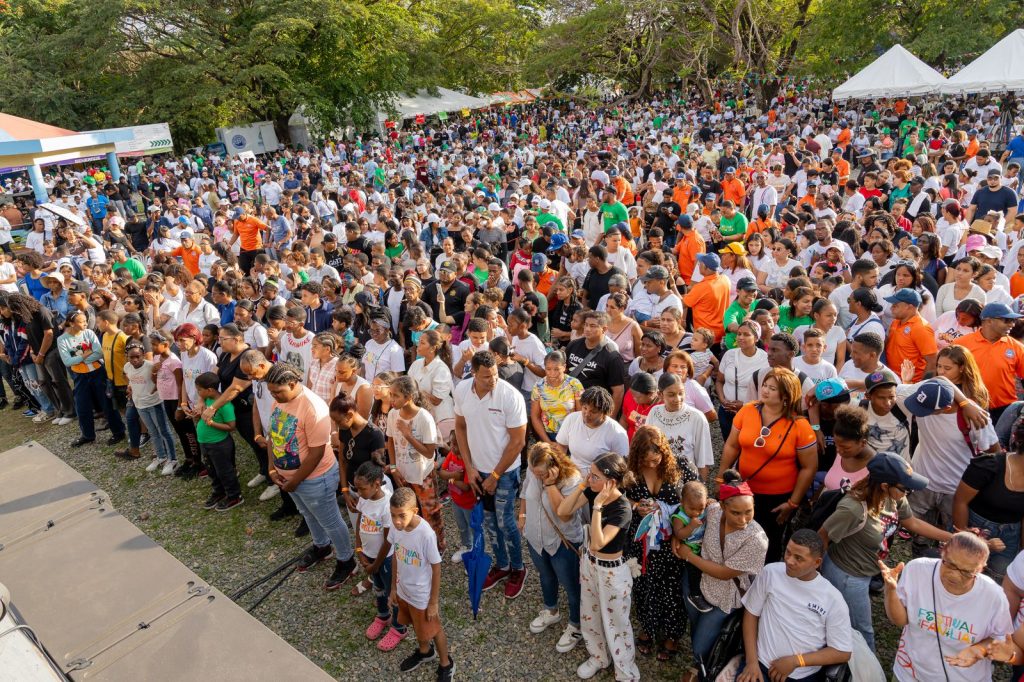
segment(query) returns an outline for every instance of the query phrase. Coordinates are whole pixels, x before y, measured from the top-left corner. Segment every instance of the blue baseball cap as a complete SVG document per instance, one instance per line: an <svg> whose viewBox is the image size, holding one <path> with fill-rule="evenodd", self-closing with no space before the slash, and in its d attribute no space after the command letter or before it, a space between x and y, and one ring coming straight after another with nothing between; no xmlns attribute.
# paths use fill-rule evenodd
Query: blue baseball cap
<svg viewBox="0 0 1024 682"><path fill-rule="evenodd" d="M679 226L685 229L690 229L693 225L693 221L691 216L687 214L682 214L677 218L676 223Z"/></svg>
<svg viewBox="0 0 1024 682"><path fill-rule="evenodd" d="M919 385L917 391L905 400L905 406L914 416L923 417L932 415L951 406L954 401L954 392L948 383L935 380L928 380Z"/></svg>
<svg viewBox="0 0 1024 682"><path fill-rule="evenodd" d="M568 244L568 239L563 233L556 233L551 236L550 245L547 249L548 253L557 251Z"/></svg>
<svg viewBox="0 0 1024 682"><path fill-rule="evenodd" d="M1014 312L1010 307L1003 303L996 302L986 304L983 308L980 315L980 319L1021 319L1023 316Z"/></svg>
<svg viewBox="0 0 1024 682"><path fill-rule="evenodd" d="M822 402L845 402L849 400L850 390L844 379L837 377L832 377L824 380L817 384L815 390L815 397ZM846 401L840 400L846 397Z"/></svg>
<svg viewBox="0 0 1024 682"><path fill-rule="evenodd" d="M913 471L909 463L897 454L890 452L877 452L867 463L868 474L872 482L883 483L890 485L899 485L908 490L917 491L927 488L930 480Z"/></svg>
<svg viewBox="0 0 1024 682"><path fill-rule="evenodd" d="M719 256L713 253L705 253L697 255L696 260L710 270L717 272L721 266L721 262Z"/></svg>
<svg viewBox="0 0 1024 682"><path fill-rule="evenodd" d="M548 264L548 259L544 254L536 253L532 255L530 268L532 272L537 273L544 272Z"/></svg>
<svg viewBox="0 0 1024 682"><path fill-rule="evenodd" d="M919 307L923 301L919 293L912 289L904 288L896 291L890 296L884 298L884 300L890 303L909 303Z"/></svg>

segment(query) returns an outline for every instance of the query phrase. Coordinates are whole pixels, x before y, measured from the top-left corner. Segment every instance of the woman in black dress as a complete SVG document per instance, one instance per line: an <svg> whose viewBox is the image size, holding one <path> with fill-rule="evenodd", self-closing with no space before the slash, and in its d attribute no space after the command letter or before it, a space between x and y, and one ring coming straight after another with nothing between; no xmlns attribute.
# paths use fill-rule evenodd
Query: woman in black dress
<svg viewBox="0 0 1024 682"><path fill-rule="evenodd" d="M625 551L627 557L636 559L643 572L634 582L633 595L640 632L636 639L637 650L642 654L651 654L660 634L661 642L658 652L658 661L670 661L677 652L677 640L683 633L686 618L681 587L685 565L675 557L671 549L671 514L680 503L680 491L686 482L699 480L698 473L687 460L682 460L685 467L681 469L666 437L654 427L644 426L636 431L630 445L628 464L636 483L625 488L624 492L634 506L633 518L628 531L629 542ZM655 549L648 540L631 541L644 517L658 510L647 537L656 532L661 544ZM668 536L660 532L659 528L668 528Z"/></svg>

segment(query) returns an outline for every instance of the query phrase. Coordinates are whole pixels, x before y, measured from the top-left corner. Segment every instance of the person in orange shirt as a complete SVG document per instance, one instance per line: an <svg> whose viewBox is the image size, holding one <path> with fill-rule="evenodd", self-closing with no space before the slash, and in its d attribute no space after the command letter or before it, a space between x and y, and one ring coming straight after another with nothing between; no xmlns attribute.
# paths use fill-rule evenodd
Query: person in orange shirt
<svg viewBox="0 0 1024 682"><path fill-rule="evenodd" d="M626 206L632 206L635 202L635 196L631 185L625 177L618 175L611 180L615 187L618 200Z"/></svg>
<svg viewBox="0 0 1024 682"><path fill-rule="evenodd" d="M770 217L770 207L763 204L757 207L757 217L749 223L745 236L748 237L756 233L760 233L770 228L778 227L777 221Z"/></svg>
<svg viewBox="0 0 1024 682"><path fill-rule="evenodd" d="M891 312L893 317L886 343L886 363L890 369L900 375L904 361L910 361L914 367L913 383L922 381L926 374L934 373L938 351L934 331L918 312L922 302L921 296L915 290L905 288L884 299L891 304Z"/></svg>
<svg viewBox="0 0 1024 682"><path fill-rule="evenodd" d="M980 370L981 377L989 393L989 409L993 424L997 422L1003 411L1017 399L1016 378L1024 378L1024 344L1009 336L1009 332L1016 320L1024 316L1013 312L1006 304L997 302L986 304L982 310L980 328L952 342L970 351Z"/></svg>
<svg viewBox="0 0 1024 682"><path fill-rule="evenodd" d="M844 121L840 123L841 128L839 134L837 135L836 146L844 151L848 149L852 141L852 132L847 122Z"/></svg>
<svg viewBox="0 0 1024 682"><path fill-rule="evenodd" d="M724 176L720 183L722 187L722 199L732 201L734 205L742 209L746 194L746 190L742 182L736 176L736 169L730 166L726 168Z"/></svg>
<svg viewBox="0 0 1024 682"><path fill-rule="evenodd" d="M807 182L807 194L800 198L796 204L796 210L800 211L801 207L806 207L803 209L813 214L815 209L818 190L818 180L812 180Z"/></svg>
<svg viewBox="0 0 1024 682"><path fill-rule="evenodd" d="M1019 269L1010 278L1010 295L1015 299L1024 293L1024 249L1019 249L1017 255Z"/></svg>
<svg viewBox="0 0 1024 682"><path fill-rule="evenodd" d="M843 187L849 178L851 169L849 162L843 159L843 149L837 146L832 149L831 156L834 166L838 174L839 186Z"/></svg>
<svg viewBox="0 0 1024 682"><path fill-rule="evenodd" d="M261 220L252 215L253 207L247 201L242 207L233 224L232 229L233 235L227 246L231 246L236 241L240 240L239 264L245 276L249 275L256 256L264 252L262 234L269 229L268 225Z"/></svg>
<svg viewBox="0 0 1024 682"><path fill-rule="evenodd" d="M683 304L692 311L692 328L696 329L704 327L714 332L716 343L720 343L724 335L724 316L730 302L730 280L720 273L721 262L717 254L711 253L697 255L697 264L703 279L692 286L683 298Z"/></svg>
<svg viewBox="0 0 1024 682"><path fill-rule="evenodd" d="M978 129L970 129L968 132L968 143L966 146L966 155L968 159L975 157L980 148L980 142L978 139Z"/></svg>
<svg viewBox="0 0 1024 682"><path fill-rule="evenodd" d="M691 216L685 213L676 220L678 230L677 243L675 249L677 257L677 267L680 275L687 286L689 286L699 255L705 252L706 248L704 240L693 228L693 220Z"/></svg>
<svg viewBox="0 0 1024 682"><path fill-rule="evenodd" d="M181 257L184 267L194 276L200 273L199 260L201 253L201 249L195 242L192 233L186 229L179 236L182 245L170 252L170 256Z"/></svg>
<svg viewBox="0 0 1024 682"><path fill-rule="evenodd" d="M680 174L676 177L672 192L672 201L679 205L681 211L685 212L693 197L694 189L688 180L685 174Z"/></svg>

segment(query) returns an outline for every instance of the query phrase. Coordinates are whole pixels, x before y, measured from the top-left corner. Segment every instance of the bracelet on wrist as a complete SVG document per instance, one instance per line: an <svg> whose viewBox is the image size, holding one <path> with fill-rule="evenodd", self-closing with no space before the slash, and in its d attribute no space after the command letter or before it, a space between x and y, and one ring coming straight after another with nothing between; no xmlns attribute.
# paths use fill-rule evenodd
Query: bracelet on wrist
<svg viewBox="0 0 1024 682"><path fill-rule="evenodd" d="M348 493L350 489L347 487L342 487L341 490L342 493Z"/></svg>
<svg viewBox="0 0 1024 682"><path fill-rule="evenodd" d="M962 401L956 404L961 408L968 406L970 403L970 401L966 399Z"/></svg>
<svg viewBox="0 0 1024 682"><path fill-rule="evenodd" d="M594 505L593 507L593 511L595 512L599 512L603 509L603 505Z"/></svg>
<svg viewBox="0 0 1024 682"><path fill-rule="evenodd" d="M797 654L796 656L798 663L799 667L806 667L806 663L804 658L802 654Z"/></svg>
<svg viewBox="0 0 1024 682"><path fill-rule="evenodd" d="M500 480L501 475L496 472L493 471L490 473L490 477L497 481Z"/></svg>
<svg viewBox="0 0 1024 682"><path fill-rule="evenodd" d="M790 508L794 510L798 509L800 505L797 503L792 502L791 500L787 500L786 503L789 507Z"/></svg>

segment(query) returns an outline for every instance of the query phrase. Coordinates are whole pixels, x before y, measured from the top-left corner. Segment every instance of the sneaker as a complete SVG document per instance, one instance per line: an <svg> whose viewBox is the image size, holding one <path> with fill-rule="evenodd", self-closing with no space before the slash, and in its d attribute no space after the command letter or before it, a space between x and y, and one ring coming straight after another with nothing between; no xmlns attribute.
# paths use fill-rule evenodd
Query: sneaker
<svg viewBox="0 0 1024 682"><path fill-rule="evenodd" d="M258 474L258 475L249 480L247 484L247 488L254 488L265 482L267 479L262 474Z"/></svg>
<svg viewBox="0 0 1024 682"><path fill-rule="evenodd" d="M507 599L514 599L520 595L523 590L526 576L527 576L527 570L524 565L524 568L516 570L511 570L505 586L504 595Z"/></svg>
<svg viewBox="0 0 1024 682"><path fill-rule="evenodd" d="M75 448L81 447L88 444L94 443L96 439L88 439L84 437L79 437L70 443L70 447Z"/></svg>
<svg viewBox="0 0 1024 682"><path fill-rule="evenodd" d="M384 620L377 615L365 632L365 636L372 641L376 641L388 627L391 621L390 616Z"/></svg>
<svg viewBox="0 0 1024 682"><path fill-rule="evenodd" d="M161 471L161 475L166 476L171 475L175 473L179 467L179 462L172 460L165 463Z"/></svg>
<svg viewBox="0 0 1024 682"><path fill-rule="evenodd" d="M313 545L302 555L297 564L297 572L302 573L307 571L318 563L329 557L333 553L333 549L331 545L327 545L323 547L318 547Z"/></svg>
<svg viewBox="0 0 1024 682"><path fill-rule="evenodd" d="M52 423L53 425L62 426L72 423L73 418L69 417L62 417L55 418Z"/></svg>
<svg viewBox="0 0 1024 682"><path fill-rule="evenodd" d="M201 467L198 472L198 474L197 474L199 478L208 478L208 471L205 467Z"/></svg>
<svg viewBox="0 0 1024 682"><path fill-rule="evenodd" d="M608 666L602 666L595 658L590 657L577 668L577 676L581 679L589 679Z"/></svg>
<svg viewBox="0 0 1024 682"><path fill-rule="evenodd" d="M495 587L500 582L508 578L511 573L510 569L506 568L502 569L496 567L492 567L487 574L482 590L487 591Z"/></svg>
<svg viewBox="0 0 1024 682"><path fill-rule="evenodd" d="M107 430L111 429L108 423L105 419L103 420L95 420L95 430L98 432Z"/></svg>
<svg viewBox="0 0 1024 682"><path fill-rule="evenodd" d="M347 560L340 560L336 561L335 569L325 583L324 589L328 591L334 591L340 588L349 578L355 570L356 563L353 557Z"/></svg>
<svg viewBox="0 0 1024 682"><path fill-rule="evenodd" d="M118 435L112 435L105 441L108 446L112 446L124 441L126 436L123 432L122 434Z"/></svg>
<svg viewBox="0 0 1024 682"><path fill-rule="evenodd" d="M448 666L444 666L438 665L437 672L437 682L450 682L454 679L455 667L455 661L449 654L449 662Z"/></svg>
<svg viewBox="0 0 1024 682"><path fill-rule="evenodd" d="M296 509L290 510L282 506L269 515L269 519L274 522L283 520L291 516L297 515L299 513Z"/></svg>
<svg viewBox="0 0 1024 682"><path fill-rule="evenodd" d="M175 478L194 478L197 472L194 466L186 462L180 465L174 473Z"/></svg>
<svg viewBox="0 0 1024 682"><path fill-rule="evenodd" d="M556 651L560 653L566 653L575 648L582 638L582 634L579 627L569 624L563 632L556 645Z"/></svg>
<svg viewBox="0 0 1024 682"><path fill-rule="evenodd" d="M222 494L212 493L203 504L203 508L207 510L212 510L226 497Z"/></svg>
<svg viewBox="0 0 1024 682"><path fill-rule="evenodd" d="M268 501L276 496L280 495L280 488L276 485L270 485L263 491L259 497L259 501Z"/></svg>
<svg viewBox="0 0 1024 682"><path fill-rule="evenodd" d="M33 418L33 423L44 423L53 419L55 415L53 413L41 412Z"/></svg>
<svg viewBox="0 0 1024 682"><path fill-rule="evenodd" d="M529 625L530 633L538 634L546 630L549 626L560 622L560 613L556 610L542 609L539 614Z"/></svg>
<svg viewBox="0 0 1024 682"><path fill-rule="evenodd" d="M686 598L688 603L701 613L709 613L713 607L705 599L702 594L697 593L695 594L689 594Z"/></svg>
<svg viewBox="0 0 1024 682"><path fill-rule="evenodd" d="M437 656L433 643L431 643L428 652L422 653L417 649L400 663L400 670L405 673L413 671L425 662L436 660Z"/></svg>
<svg viewBox="0 0 1024 682"><path fill-rule="evenodd" d="M294 536L298 538L306 536L310 534L308 526L304 518L300 522L294 532Z"/></svg>
<svg viewBox="0 0 1024 682"><path fill-rule="evenodd" d="M167 460L154 457L146 468L145 470L150 473L154 472L165 464Z"/></svg>
<svg viewBox="0 0 1024 682"><path fill-rule="evenodd" d="M34 417L41 413L32 408L29 408L21 414L26 417Z"/></svg>
<svg viewBox="0 0 1024 682"><path fill-rule="evenodd" d="M142 433L140 439L140 448L145 446L147 444L152 440L150 433Z"/></svg>
<svg viewBox="0 0 1024 682"><path fill-rule="evenodd" d="M393 627L392 626L377 645L378 651L387 652L394 650L402 640L406 638L408 634L408 630L401 632Z"/></svg>
<svg viewBox="0 0 1024 682"><path fill-rule="evenodd" d="M462 558L464 554L470 551L470 549L462 545L451 557L451 563L458 563L462 562Z"/></svg>
<svg viewBox="0 0 1024 682"><path fill-rule="evenodd" d="M244 500L241 497L229 498L224 497L216 506L216 511L220 512L224 512L243 504Z"/></svg>

